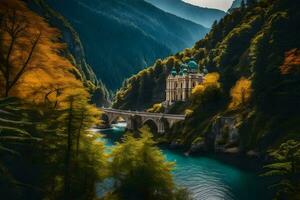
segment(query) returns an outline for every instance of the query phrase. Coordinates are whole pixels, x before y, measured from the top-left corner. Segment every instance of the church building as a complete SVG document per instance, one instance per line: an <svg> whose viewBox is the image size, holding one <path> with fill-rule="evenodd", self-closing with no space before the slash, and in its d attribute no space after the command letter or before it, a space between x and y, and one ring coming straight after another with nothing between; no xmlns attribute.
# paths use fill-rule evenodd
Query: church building
<svg viewBox="0 0 300 200"><path fill-rule="evenodd" d="M180 67L180 71L178 73L174 66L170 74L167 78L166 85L166 99L165 104L168 106L172 104L177 101L185 101L191 96L192 90L195 86L203 82L203 77L204 77L203 73L200 73L198 69L198 65L193 59L186 64L182 64ZM203 69L204 73L207 73L206 69Z"/></svg>

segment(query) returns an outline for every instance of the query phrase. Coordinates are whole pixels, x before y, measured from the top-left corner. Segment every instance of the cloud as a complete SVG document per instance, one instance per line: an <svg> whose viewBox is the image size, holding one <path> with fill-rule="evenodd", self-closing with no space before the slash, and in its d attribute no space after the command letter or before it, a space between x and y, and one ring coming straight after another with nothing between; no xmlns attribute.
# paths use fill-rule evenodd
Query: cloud
<svg viewBox="0 0 300 200"><path fill-rule="evenodd" d="M233 0L182 0L185 2L196 5L202 7L215 8L226 11L231 7Z"/></svg>

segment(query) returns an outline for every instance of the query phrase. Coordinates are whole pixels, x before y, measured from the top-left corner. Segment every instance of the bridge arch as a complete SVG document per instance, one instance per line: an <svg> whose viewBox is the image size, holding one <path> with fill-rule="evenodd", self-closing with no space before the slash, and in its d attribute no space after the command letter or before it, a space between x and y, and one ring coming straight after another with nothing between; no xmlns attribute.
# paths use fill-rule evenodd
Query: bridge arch
<svg viewBox="0 0 300 200"><path fill-rule="evenodd" d="M157 133L164 133L177 122L185 119L185 115L179 115L160 113L151 113L140 111L121 110L109 108L102 108L105 113L106 117L108 120L109 125L119 117L123 118L127 123L127 129L131 130L135 130L139 128L145 124L150 124L151 127L155 129L157 128L158 129Z"/></svg>
<svg viewBox="0 0 300 200"><path fill-rule="evenodd" d="M150 118L143 120L142 125L142 126L146 125L150 128L151 132L155 134L157 133L159 129L159 125L156 120L154 120Z"/></svg>
<svg viewBox="0 0 300 200"><path fill-rule="evenodd" d="M109 119L109 123L111 124L115 124L113 123L120 121L124 121L128 123L128 118L120 115L116 115L114 116L113 116Z"/></svg>

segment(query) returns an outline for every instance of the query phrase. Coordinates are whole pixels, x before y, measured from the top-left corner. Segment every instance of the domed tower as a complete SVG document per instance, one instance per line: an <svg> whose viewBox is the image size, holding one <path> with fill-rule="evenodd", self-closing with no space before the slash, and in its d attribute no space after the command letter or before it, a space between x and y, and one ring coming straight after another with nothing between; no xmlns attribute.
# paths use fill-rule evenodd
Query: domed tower
<svg viewBox="0 0 300 200"><path fill-rule="evenodd" d="M173 66L171 73L172 76L176 76L177 74L176 68L174 67Z"/></svg>
<svg viewBox="0 0 300 200"><path fill-rule="evenodd" d="M199 72L198 64L193 60L192 59L187 63L183 63L180 65L180 69L178 73L175 67L172 68L172 69L169 76L167 77L166 86L166 98L165 105L167 106L171 105L175 102L180 101L185 101L189 99L192 93L192 89L203 81L203 74Z"/></svg>
<svg viewBox="0 0 300 200"><path fill-rule="evenodd" d="M173 67L171 71L169 76L167 77L166 84L166 101L165 99L166 106L168 106L173 103L172 102L176 100L175 98L176 96L176 92L178 75L177 71L175 67Z"/></svg>
<svg viewBox="0 0 300 200"><path fill-rule="evenodd" d="M181 70L183 75L187 75L189 71L188 69L188 65L183 63L182 65L181 63Z"/></svg>
<svg viewBox="0 0 300 200"><path fill-rule="evenodd" d="M198 71L198 65L194 60L190 60L188 63L188 68L189 66L190 73L197 73Z"/></svg>

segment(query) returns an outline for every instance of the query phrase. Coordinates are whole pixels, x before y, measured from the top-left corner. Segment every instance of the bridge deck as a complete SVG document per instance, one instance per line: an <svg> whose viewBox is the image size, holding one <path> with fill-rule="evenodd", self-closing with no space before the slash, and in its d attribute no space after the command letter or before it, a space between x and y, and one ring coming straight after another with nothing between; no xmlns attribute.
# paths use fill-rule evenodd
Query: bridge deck
<svg viewBox="0 0 300 200"><path fill-rule="evenodd" d="M121 110L117 109L107 108L102 108L103 111L107 113L110 113L124 115L135 115L149 117L162 118L160 117L171 119L183 120L185 119L185 115L170 114L158 113L143 112L139 111Z"/></svg>

